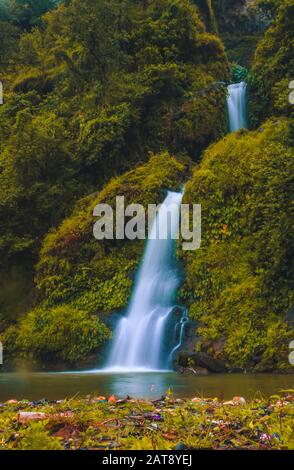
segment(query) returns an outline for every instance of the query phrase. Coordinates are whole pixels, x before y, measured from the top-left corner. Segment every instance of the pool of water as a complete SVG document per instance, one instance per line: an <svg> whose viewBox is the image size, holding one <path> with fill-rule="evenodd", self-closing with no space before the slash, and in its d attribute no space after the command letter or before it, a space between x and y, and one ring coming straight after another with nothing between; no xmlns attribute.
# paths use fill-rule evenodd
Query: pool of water
<svg viewBox="0 0 294 470"><path fill-rule="evenodd" d="M294 376L277 374L222 374L203 376L191 376L183 375L173 372L135 372L131 373L88 371L90 372L44 373L0 373L0 402L13 398L34 400L45 398L52 400L76 396L74 395L85 396L89 394L106 395L114 394L119 397L131 396L141 398L158 398L170 388L176 397L187 397L200 396L224 398L230 398L236 395L240 395L249 399L255 397L260 391L265 397L284 389L294 388Z"/></svg>

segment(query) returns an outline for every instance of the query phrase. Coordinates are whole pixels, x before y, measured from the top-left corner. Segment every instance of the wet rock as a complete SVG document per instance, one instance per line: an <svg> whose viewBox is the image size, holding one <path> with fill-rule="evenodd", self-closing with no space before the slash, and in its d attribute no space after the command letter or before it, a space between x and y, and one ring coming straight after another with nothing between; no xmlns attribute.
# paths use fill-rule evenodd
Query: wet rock
<svg viewBox="0 0 294 470"><path fill-rule="evenodd" d="M244 397L236 396L234 397L233 398L233 402L236 404L245 405L246 403L246 401Z"/></svg>
<svg viewBox="0 0 294 470"><path fill-rule="evenodd" d="M113 395L111 395L108 399L108 403L116 403L117 401L116 397Z"/></svg>
<svg viewBox="0 0 294 470"><path fill-rule="evenodd" d="M176 445L175 450L185 450L189 448L182 442L180 442Z"/></svg>
<svg viewBox="0 0 294 470"><path fill-rule="evenodd" d="M226 371L226 368L224 362L211 356L204 352L197 352L193 353L181 352L179 356L179 360L178 361L180 366L185 368L189 367L189 363L193 363L195 370L198 367L206 369L210 372L217 373L221 373Z"/></svg>
<svg viewBox="0 0 294 470"><path fill-rule="evenodd" d="M57 422L66 420L71 419L74 417L74 413L71 411L63 412L54 414L50 414L42 412L37 412L31 411L29 412L19 412L17 416L18 422L22 424L32 421L35 421L48 420Z"/></svg>
<svg viewBox="0 0 294 470"><path fill-rule="evenodd" d="M217 357L222 354L226 343L226 337L222 337L217 340L213 341L211 345L213 349L214 355ZM226 224L225 225L224 223L223 229L226 234L228 227Z"/></svg>
<svg viewBox="0 0 294 470"><path fill-rule="evenodd" d="M208 369L200 367L195 368L191 367L183 368L182 366L179 370L180 373L184 375L197 375L199 376L208 375L209 373Z"/></svg>
<svg viewBox="0 0 294 470"><path fill-rule="evenodd" d="M46 413L38 412L20 412L18 415L18 422L22 424L32 421L39 421L48 419L48 415Z"/></svg>
<svg viewBox="0 0 294 470"><path fill-rule="evenodd" d="M241 368L236 367L234 368L230 368L228 371L228 373L242 373L245 371Z"/></svg>
<svg viewBox="0 0 294 470"><path fill-rule="evenodd" d="M96 396L93 400L93 402L98 403L103 403L107 402L107 401L106 397L102 396L98 396L96 399Z"/></svg>
<svg viewBox="0 0 294 470"><path fill-rule="evenodd" d="M50 402L48 401L50 400L45 399L47 398L42 398L42 399L35 401L34 400L34 404L37 406L40 405L44 405Z"/></svg>
<svg viewBox="0 0 294 470"><path fill-rule="evenodd" d="M176 434L169 433L167 432L168 433L163 433L162 436L163 438L168 440L170 441L174 441L176 438L177 440L177 438Z"/></svg>
<svg viewBox="0 0 294 470"><path fill-rule="evenodd" d="M231 400L230 400L223 402L223 405L230 405L234 406L241 405L246 405L246 401L244 397L236 396Z"/></svg>
<svg viewBox="0 0 294 470"><path fill-rule="evenodd" d="M199 403L203 401L203 399L199 397L195 397L190 400L194 403Z"/></svg>

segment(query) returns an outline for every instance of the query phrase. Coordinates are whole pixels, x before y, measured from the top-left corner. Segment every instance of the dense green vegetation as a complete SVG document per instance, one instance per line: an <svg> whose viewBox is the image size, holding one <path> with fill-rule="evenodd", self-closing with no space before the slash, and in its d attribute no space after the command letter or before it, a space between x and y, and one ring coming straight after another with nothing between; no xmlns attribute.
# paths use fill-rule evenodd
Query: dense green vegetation
<svg viewBox="0 0 294 470"><path fill-rule="evenodd" d="M19 361L24 358L33 362L38 359L48 363L64 361L72 365L85 358L92 351L98 348L101 342L109 337L109 330L99 319L104 319L105 315L125 307L129 299L134 273L142 253L143 247L142 241L97 241L93 235L94 218L93 209L98 203L108 203L115 209L116 195L124 196L126 205L130 203L157 204L164 196L164 188L178 189L180 184L188 173L190 164L189 160L178 161L166 152L151 157L148 163L112 180L103 190L80 200L71 216L65 220L57 230L51 232L44 240L36 270L36 287L38 291L39 307L29 313L15 326L11 326L5 330L4 337L6 350Z"/></svg>
<svg viewBox="0 0 294 470"><path fill-rule="evenodd" d="M0 333L10 367L23 357L35 366L57 363L76 365L102 350L113 329L112 314L124 309L128 301L136 269L143 250L143 242L97 242L93 236L93 208L100 202L114 203L116 195L124 195L127 202L160 203L166 189L179 188L191 175L191 166L197 165L186 187L185 200L191 203L201 203L203 208L203 241L201 250L187 254L179 253L184 269L184 281L180 298L189 308L190 317L197 320L194 347L220 358L229 366L258 370L286 369L288 344L292 333L284 320L293 302L293 203L293 128L288 86L293 68L293 0L259 0L255 2L188 0L73 0L65 2L5 0L0 3L0 78L4 86L4 103L0 108ZM245 79L249 82L251 132L243 130L227 137L226 83Z"/></svg>
<svg viewBox="0 0 294 470"><path fill-rule="evenodd" d="M294 4L293 0L286 0L278 2L268 2L276 11L276 17L258 45L255 55L253 66L254 77L252 87L252 93L255 99L253 110L255 114L255 120L261 120L271 115L282 115L293 116L293 105L290 105L288 98L289 94L289 83L293 78L293 70L294 64L293 49L294 9Z"/></svg>
<svg viewBox="0 0 294 470"><path fill-rule="evenodd" d="M26 298L25 293L30 291L42 239L50 228L57 226L71 211L79 198L98 190L112 177L148 159L148 152L171 151L199 158L202 149L212 140L216 140L226 130L225 88L215 82L228 78L228 65L221 41L216 37L207 33L197 11L189 1L153 1L146 7L139 2L99 1L88 0L84 2L73 1L47 13L38 27L21 33L14 62L18 65L0 65L5 94L5 103L0 109L1 136L0 151L0 260L1 281L0 292L0 316L2 329L28 308L34 295ZM14 22L10 19L4 24L14 27ZM17 307L20 299L22 307Z"/></svg>
<svg viewBox="0 0 294 470"><path fill-rule="evenodd" d="M186 184L185 200L188 204L198 200L202 205L202 247L196 252L190 252L186 257L186 280L182 290L182 299L190 305L190 316L199 321L197 348L222 359L231 367L260 370L271 369L277 367L291 369L287 356L288 346L293 334L284 319L293 302L293 223L294 217L292 200L294 183L293 135L293 123L283 119L279 121L270 121L254 132L240 131L225 138L207 150L200 166L195 169L192 179Z"/></svg>

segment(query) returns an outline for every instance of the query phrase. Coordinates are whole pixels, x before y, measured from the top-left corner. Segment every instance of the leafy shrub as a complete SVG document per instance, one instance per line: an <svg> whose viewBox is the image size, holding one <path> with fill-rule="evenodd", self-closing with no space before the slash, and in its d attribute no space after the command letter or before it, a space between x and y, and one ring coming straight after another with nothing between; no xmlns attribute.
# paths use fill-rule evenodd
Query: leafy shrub
<svg viewBox="0 0 294 470"><path fill-rule="evenodd" d="M109 331L105 325L99 321L98 317L68 305L66 306L62 305L54 308L42 308L31 311L25 318L21 320L18 326L18 332L16 340L16 344L19 350L33 357L42 358L49 355L53 359L66 361L70 363L75 363L80 360L85 358L92 351L100 347L109 336Z"/></svg>
<svg viewBox="0 0 294 470"><path fill-rule="evenodd" d="M20 449L23 450L64 450L60 439L52 436L46 428L47 422L33 422L25 429L23 429L20 436L21 440Z"/></svg>
<svg viewBox="0 0 294 470"><path fill-rule="evenodd" d="M246 81L247 76L248 74L248 70L244 67L241 66L237 64L234 64L231 66L232 80L233 83L237 83L242 81Z"/></svg>

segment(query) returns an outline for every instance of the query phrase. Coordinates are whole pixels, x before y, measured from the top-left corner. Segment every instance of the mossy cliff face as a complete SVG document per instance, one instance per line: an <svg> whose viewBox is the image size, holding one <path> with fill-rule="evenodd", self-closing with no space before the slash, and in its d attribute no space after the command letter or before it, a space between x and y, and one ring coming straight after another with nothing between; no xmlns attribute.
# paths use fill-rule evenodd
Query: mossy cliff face
<svg viewBox="0 0 294 470"><path fill-rule="evenodd" d="M0 15L0 53L10 67L0 65L5 91L4 105L0 109L0 330L7 358L24 356L48 364L59 362L73 365L102 349L111 332L108 323L109 314L124 309L130 296L134 274L143 251L143 242L97 242L93 236L93 207L100 202L114 203L116 195L125 195L126 202L157 203L163 201L165 188L178 188L184 181L189 166L180 155L187 155L197 164L208 146L201 164L186 187L185 202L203 204L203 242L200 251L180 254L186 270L181 302L188 305L191 318L197 321L197 348L226 362L228 366L258 370L287 368L288 339L292 339L284 319L293 302L291 291L293 274L291 236L293 232L290 193L292 181L291 126L287 120L294 112L288 98L293 63L291 52L293 37L293 0L258 0L258 11L249 0L152 0L145 2L130 0L73 0L61 4L41 18L38 12L34 21L24 26ZM226 82L230 77L227 55L220 37L225 41L230 61L246 66L251 64L255 44L269 18L271 23L256 51L252 72L248 73L249 107L252 128L275 115L256 132L242 131L222 139L226 132ZM235 66L240 80L247 71Z"/></svg>
<svg viewBox="0 0 294 470"><path fill-rule="evenodd" d="M110 0L97 2L72 0L67 6L63 4L43 17L42 26L20 36L16 70L2 70L5 77L5 103L0 109L0 216L5 222L0 234L0 268L22 261L31 267L42 238L51 227L58 225L71 210L74 202L84 195L101 188L114 176L122 174L138 163L143 162L150 151L155 153L167 150L174 154L187 152L194 159L199 158L203 148L223 135L226 129L225 88L212 85L229 77L228 63L222 42L217 36L207 33L196 8L187 0L150 1L145 9L140 2ZM59 171L61 165L66 171Z"/></svg>
<svg viewBox="0 0 294 470"><path fill-rule="evenodd" d="M166 150L173 154L187 154L195 160L199 160L203 148L226 133L226 89L217 83L228 79L229 69L224 47L218 36L207 32L196 7L188 0L153 0L146 2L127 0L74 0L70 2L60 2L59 6L33 22L34 28L19 25L15 40L11 31L15 16L0 17L7 27L0 28L0 54L6 42L15 43L12 54L5 49L5 58L10 64L9 68L0 64L1 79L4 84L5 98L0 113L0 331L15 321L15 317L24 313L31 301L33 281L39 248L48 231L57 226L71 213L76 202L86 195L103 188L112 177L118 176L146 161L149 152L158 153ZM24 272L24 283L20 278L19 272ZM15 285L15 295L9 295Z"/></svg>
<svg viewBox="0 0 294 470"><path fill-rule="evenodd" d="M186 269L186 276L181 294L182 302L189 304L189 316L198 321L197 333L198 338L195 344L196 349L223 360L229 368L238 367L251 370L291 369L288 362L289 342L293 337L293 333L284 319L293 303L293 214L292 198L294 185L293 174L293 125L285 119L277 121L269 121L256 132L240 131L221 140L206 151L202 162L185 188L184 203L202 203L202 245L198 251L182 253Z"/></svg>
<svg viewBox="0 0 294 470"><path fill-rule="evenodd" d="M280 0L282 1L272 2L275 6L275 18L259 43L255 53L253 65L254 79L250 90L253 110L256 114L255 118L260 120L272 115L278 116L283 115L293 118L294 112L294 107L289 101L289 95L290 93L289 84L293 77L294 62L293 53L294 29L294 4L293 0Z"/></svg>
<svg viewBox="0 0 294 470"><path fill-rule="evenodd" d="M63 222L59 228L46 237L40 252L40 258L37 267L36 286L39 293L36 308L24 316L15 327L8 328L4 334L4 344L7 351L14 355L30 357L34 360L40 360L50 364L55 360L74 364L86 357L93 351L100 348L105 340L110 338L110 331L103 321L108 314L114 311L123 309L128 303L135 272L143 252L144 241L112 240L97 241L93 235L93 227L96 219L92 216L95 205L102 203L110 204L115 209L116 196L125 196L125 204L138 203L146 207L148 203L158 204L162 202L166 189L178 189L189 171L190 163L188 159L177 160L165 152L150 157L148 163L114 179L99 192L89 196L78 202L72 215Z"/></svg>

